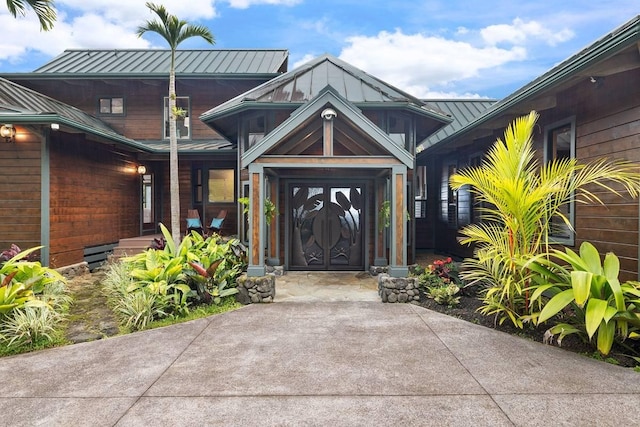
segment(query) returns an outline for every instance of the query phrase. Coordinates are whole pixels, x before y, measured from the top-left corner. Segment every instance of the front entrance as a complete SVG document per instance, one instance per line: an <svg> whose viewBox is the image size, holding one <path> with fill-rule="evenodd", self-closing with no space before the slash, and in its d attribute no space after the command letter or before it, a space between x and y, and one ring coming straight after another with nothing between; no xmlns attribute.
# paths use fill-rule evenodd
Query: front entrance
<svg viewBox="0 0 640 427"><path fill-rule="evenodd" d="M289 256L289 270L364 270L364 238L363 227L364 223L365 189L364 184L355 184L350 186L340 185L336 183L316 184L292 183L288 188L288 206L290 217L290 227L291 250Z"/></svg>

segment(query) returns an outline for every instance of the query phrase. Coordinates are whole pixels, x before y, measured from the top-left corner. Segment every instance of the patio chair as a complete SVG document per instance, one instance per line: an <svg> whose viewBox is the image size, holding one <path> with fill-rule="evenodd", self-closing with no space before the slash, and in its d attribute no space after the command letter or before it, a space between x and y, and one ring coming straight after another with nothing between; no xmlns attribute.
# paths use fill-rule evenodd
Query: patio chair
<svg viewBox="0 0 640 427"><path fill-rule="evenodd" d="M214 232L220 235L222 235L222 229L227 213L228 212L224 209L218 213L217 217L213 218L211 223L209 227L208 227L211 232Z"/></svg>
<svg viewBox="0 0 640 427"><path fill-rule="evenodd" d="M202 225L199 213L197 209L189 209L186 220L187 224L187 233L194 231L198 232L200 235L204 235L204 228Z"/></svg>

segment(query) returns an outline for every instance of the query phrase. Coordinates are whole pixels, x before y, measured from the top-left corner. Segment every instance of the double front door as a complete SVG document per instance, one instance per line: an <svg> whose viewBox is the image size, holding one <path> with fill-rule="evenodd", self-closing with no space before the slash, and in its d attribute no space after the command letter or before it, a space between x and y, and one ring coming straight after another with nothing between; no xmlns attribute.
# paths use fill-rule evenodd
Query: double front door
<svg viewBox="0 0 640 427"><path fill-rule="evenodd" d="M336 183L318 184L292 183L289 187L288 202L290 217L290 235L291 243L289 268L293 270L360 270L364 268L363 253L363 234L365 189L363 184L349 185L340 185Z"/></svg>

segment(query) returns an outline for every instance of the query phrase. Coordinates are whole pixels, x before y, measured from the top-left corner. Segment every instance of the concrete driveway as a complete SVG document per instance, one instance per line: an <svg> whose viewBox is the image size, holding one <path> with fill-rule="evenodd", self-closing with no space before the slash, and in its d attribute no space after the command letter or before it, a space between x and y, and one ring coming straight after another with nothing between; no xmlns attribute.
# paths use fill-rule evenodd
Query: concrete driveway
<svg viewBox="0 0 640 427"><path fill-rule="evenodd" d="M640 373L494 331L409 304L384 304L377 302L281 302L272 304L248 306L233 312L170 327L109 339L0 359L3 411L0 424L15 426L196 426L213 425L236 426L369 426L454 425L467 426L638 425L637 410L640 405Z"/></svg>

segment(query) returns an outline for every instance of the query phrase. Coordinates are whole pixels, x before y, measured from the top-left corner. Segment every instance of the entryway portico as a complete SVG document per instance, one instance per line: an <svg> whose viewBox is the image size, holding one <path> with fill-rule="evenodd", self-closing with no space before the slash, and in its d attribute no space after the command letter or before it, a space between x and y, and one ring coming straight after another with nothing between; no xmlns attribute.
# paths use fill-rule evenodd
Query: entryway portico
<svg viewBox="0 0 640 427"><path fill-rule="evenodd" d="M203 114L200 119L232 141L238 141L238 187L249 200L246 234L249 245L248 276L265 276L267 263L281 265L287 270L367 270L371 265L386 266L391 276L402 277L408 274L407 262L413 256L410 236L412 231L415 153L416 144L450 121L444 114L421 101L329 55L325 55L270 81ZM280 215L265 218L265 205L268 210L275 206Z"/></svg>
<svg viewBox="0 0 640 427"><path fill-rule="evenodd" d="M317 96L295 112L277 128L263 138L241 157L241 166L248 168L250 200L249 217L249 240L250 250L248 275L265 275L265 253L261 248L269 247L266 242L271 242L269 256L284 262L285 268L296 270L363 270L376 263L389 266L390 275L401 277L407 275L407 172L413 165L413 158L330 86L326 86ZM264 200L277 194L284 196L277 198L277 206L282 216L281 221L266 225L264 214ZM380 227L381 206L389 199L389 260L387 256L385 242L386 227ZM285 253L278 253L278 248L283 248Z"/></svg>

